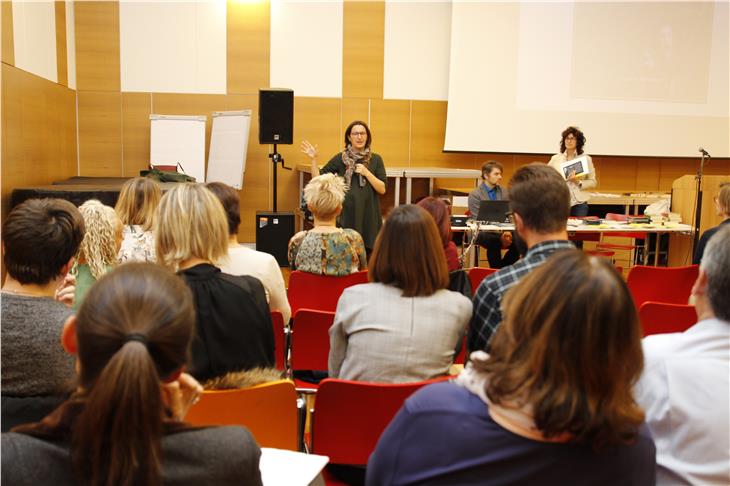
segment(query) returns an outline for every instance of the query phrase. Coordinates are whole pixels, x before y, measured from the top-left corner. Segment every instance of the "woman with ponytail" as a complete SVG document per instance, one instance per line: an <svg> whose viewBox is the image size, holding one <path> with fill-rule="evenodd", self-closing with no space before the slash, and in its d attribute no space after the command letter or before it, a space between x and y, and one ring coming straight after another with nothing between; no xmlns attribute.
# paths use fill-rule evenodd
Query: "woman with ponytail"
<svg viewBox="0 0 730 486"><path fill-rule="evenodd" d="M155 485L169 484L262 484L258 467L260 451L248 430L238 427L192 428L181 421L202 390L197 381L183 372L193 338L195 318L192 296L185 283L168 270L147 263L129 263L102 277L89 292L77 315L69 318L63 330L62 343L67 351L77 356L78 388L71 398L40 422L17 427L2 437L2 482L15 485L26 484Z"/></svg>

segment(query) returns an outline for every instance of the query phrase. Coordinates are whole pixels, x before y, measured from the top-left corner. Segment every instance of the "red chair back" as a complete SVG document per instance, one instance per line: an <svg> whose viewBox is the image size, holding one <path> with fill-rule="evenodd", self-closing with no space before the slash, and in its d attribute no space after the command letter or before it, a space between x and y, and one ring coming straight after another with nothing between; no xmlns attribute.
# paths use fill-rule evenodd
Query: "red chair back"
<svg viewBox="0 0 730 486"><path fill-rule="evenodd" d="M292 315L296 317L297 311L301 308L313 309L334 312L340 296L346 287L368 282L368 271L361 271L346 276L338 277L312 274L296 270L290 273L288 292L288 299L291 307Z"/></svg>
<svg viewBox="0 0 730 486"><path fill-rule="evenodd" d="M328 357L330 344L328 332L334 321L334 312L329 312L310 309L300 309L297 313L291 337L291 363L292 369L303 370L328 370Z"/></svg>
<svg viewBox="0 0 730 486"><path fill-rule="evenodd" d="M286 370L287 358L288 358L287 335L287 331L284 325L283 316L280 311L271 311L271 319L273 328L275 351L276 368L282 370Z"/></svg>
<svg viewBox="0 0 730 486"><path fill-rule="evenodd" d="M405 384L387 384L369 383L335 379L326 379L321 382L317 393L312 423L311 449L313 453L329 456L331 463L338 464L363 465L367 463L369 456L374 449L381 434L408 397L422 386L450 378L446 376L432 380Z"/></svg>
<svg viewBox="0 0 730 486"><path fill-rule="evenodd" d="M639 309L644 302L651 301L686 305L690 295L692 287L698 275L698 265L679 267L657 267L636 265L630 268L627 278L627 284L634 300L635 306Z"/></svg>
<svg viewBox="0 0 730 486"><path fill-rule="evenodd" d="M468 270L468 275L472 288L472 293L475 295L478 287L483 279L492 274L496 272L498 269L478 267L473 267Z"/></svg>
<svg viewBox="0 0 730 486"><path fill-rule="evenodd" d="M639 316L642 327L643 336L655 334L683 332L693 326L697 321L697 316L695 307L691 305L672 304L648 301L642 304L639 310Z"/></svg>

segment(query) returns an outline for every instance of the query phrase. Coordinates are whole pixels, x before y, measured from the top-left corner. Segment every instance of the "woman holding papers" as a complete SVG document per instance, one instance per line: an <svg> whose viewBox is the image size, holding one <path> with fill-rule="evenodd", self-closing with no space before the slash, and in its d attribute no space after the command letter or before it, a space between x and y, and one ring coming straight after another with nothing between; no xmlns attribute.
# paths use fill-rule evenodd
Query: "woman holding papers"
<svg viewBox="0 0 730 486"><path fill-rule="evenodd" d="M583 147L587 139L582 131L576 127L570 126L563 131L560 146L560 152L552 157L548 165L556 170L566 179L571 197L571 210L570 215L574 217L582 217L588 215L588 206L587 202L590 196L585 190L596 187L597 181L591 157L583 152ZM565 163L575 159L576 163L583 161L578 170Z"/></svg>
<svg viewBox="0 0 730 486"><path fill-rule="evenodd" d="M301 151L310 157L312 166L312 178L321 174L334 173L344 178L348 188L339 220L339 226L356 230L362 236L368 253L374 246L376 237L382 225L382 219L378 195L383 195L386 191L386 172L381 155L371 152L370 146L372 139L370 130L364 121L353 121L346 129L344 138L345 146L342 152L335 154L321 170L317 164L318 148L305 140L301 144Z"/></svg>

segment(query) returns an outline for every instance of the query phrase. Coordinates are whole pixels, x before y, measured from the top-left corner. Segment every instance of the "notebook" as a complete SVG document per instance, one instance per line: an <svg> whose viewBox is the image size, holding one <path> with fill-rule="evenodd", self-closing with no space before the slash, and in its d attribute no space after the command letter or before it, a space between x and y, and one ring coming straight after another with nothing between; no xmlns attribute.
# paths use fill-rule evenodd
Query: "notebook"
<svg viewBox="0 0 730 486"><path fill-rule="evenodd" d="M476 220L497 225L512 224L508 217L509 209L509 202L504 200L498 200L494 201L490 200L484 200L480 202L478 215Z"/></svg>

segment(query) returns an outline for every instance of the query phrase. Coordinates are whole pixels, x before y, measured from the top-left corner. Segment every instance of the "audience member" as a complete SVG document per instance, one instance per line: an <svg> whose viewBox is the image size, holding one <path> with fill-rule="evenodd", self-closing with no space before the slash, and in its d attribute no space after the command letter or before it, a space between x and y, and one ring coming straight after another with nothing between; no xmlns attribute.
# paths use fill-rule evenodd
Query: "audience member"
<svg viewBox="0 0 730 486"><path fill-rule="evenodd" d="M73 269L76 279L76 288L74 308L78 309L91 286L104 274L112 269L117 263L117 259L122 239L122 225L113 208L107 206L96 200L88 200L80 206L79 210L83 216L86 232L79 248L76 265Z"/></svg>
<svg viewBox="0 0 730 486"><path fill-rule="evenodd" d="M250 433L242 427L221 427L193 428L181 422L188 409L198 398L202 390L197 382L183 371L193 334L194 309L190 292L182 281L169 271L148 263L129 263L102 278L90 291L77 316L68 318L62 338L65 349L78 356L78 388L72 397L41 422L21 426L2 436L2 482L8 484L105 484L109 485L208 484L262 484L258 467L260 451Z"/></svg>
<svg viewBox="0 0 730 486"><path fill-rule="evenodd" d="M304 190L304 197L308 207L314 216L314 229L299 232L292 237L289 243L288 258L292 269L321 275L342 276L365 269L367 265L367 258L362 238L358 232L349 228L338 228L336 224L337 216L340 214L347 189L344 179L334 174L326 174L312 178Z"/></svg>
<svg viewBox="0 0 730 486"><path fill-rule="evenodd" d="M452 240L451 235L451 225L450 210L443 200L433 197L426 197L416 204L426 210L433 217L439 231L449 272L460 269L459 257L456 245Z"/></svg>
<svg viewBox="0 0 730 486"><path fill-rule="evenodd" d="M469 193L468 200L468 207L472 218L477 219L481 201L488 200L509 200L508 191L499 184L502 180L503 166L499 162L490 160L484 163L481 168L481 177L483 181L479 186ZM476 243L485 248L490 267L499 269L514 263L519 259L519 252L515 241L512 232L507 231L499 233L483 231L478 234ZM505 247L507 251L503 258L502 251Z"/></svg>
<svg viewBox="0 0 730 486"><path fill-rule="evenodd" d="M534 484L651 485L655 480L655 447L643 422L644 414L634 400L632 389L642 370L641 330L628 288L609 262L572 250L556 254L507 293L504 301L505 321L495 335L489 356L483 351L474 352L467 367L454 382L443 382L425 387L410 397L383 433L367 467L367 485L439 484L480 485Z"/></svg>
<svg viewBox="0 0 730 486"><path fill-rule="evenodd" d="M441 238L433 219L424 209L414 205L401 205L392 210L377 238L369 267L369 283L346 288L338 302L333 326L330 330L329 376L351 380L394 383L418 381L445 375L453 361L455 348L471 316L470 300L458 293L447 290L449 279Z"/></svg>
<svg viewBox="0 0 730 486"><path fill-rule="evenodd" d="M487 349L492 335L502 321L501 303L502 297L506 291L532 270L543 263L548 256L557 251L574 248L567 238L567 220L569 212L570 195L566 184L556 171L541 163L533 163L519 168L510 180L510 204L517 233L527 246L528 250L524 258L512 265L502 269L484 279L476 291L474 299L474 313L469 332L468 343L469 351Z"/></svg>
<svg viewBox="0 0 730 486"><path fill-rule="evenodd" d="M341 227L354 229L361 235L368 252L372 249L377 235L382 225L379 196L385 194L387 187L386 170L381 156L371 151L372 136L369 128L365 122L357 120L350 123L345 131L344 140L345 147L343 151L334 155L321 170L317 163L318 147L304 140L299 148L310 158L313 178L322 174L334 173L344 178L346 185L346 193L339 221Z"/></svg>
<svg viewBox="0 0 730 486"><path fill-rule="evenodd" d="M226 256L228 243L228 227L225 211L216 196L202 185L186 183L176 185L162 197L155 231L157 259L164 266L178 271L192 290L196 313L196 334L192 344L191 374L201 381L223 375L229 372L274 366L274 340L270 313L263 285L257 278L250 276L234 276L223 273L213 264Z"/></svg>
<svg viewBox="0 0 730 486"><path fill-rule="evenodd" d="M285 325L289 321L291 313L282 272L276 260L271 254L255 250L239 244L237 237L240 220L240 205L238 192L232 187L220 182L207 183L206 187L219 199L222 204L227 216L229 234L227 255L220 261L220 267L223 272L232 275L250 275L259 279L265 288L269 302L269 306L272 311L281 311Z"/></svg>
<svg viewBox="0 0 730 486"><path fill-rule="evenodd" d="M643 342L646 363L644 373L637 389L639 404L645 409L647 422L657 446L657 483L664 485L689 484L730 484L730 225L724 224L709 240L700 266L699 275L692 290L699 322L683 333L658 334L646 337Z"/></svg>
<svg viewBox="0 0 730 486"><path fill-rule="evenodd" d="M5 219L2 228L3 261L7 274L2 289L2 320L0 341L2 358L2 426L3 432L17 424L41 419L63 400L65 394L71 391L74 374L74 361L63 352L59 339L63 323L72 311L54 298L59 287L64 285L65 277L71 267L84 234L84 221L77 208L68 201L57 199L30 199L15 207Z"/></svg>
<svg viewBox="0 0 730 486"><path fill-rule="evenodd" d="M718 215L723 218L720 224L705 231L700 238L693 259L693 264L700 264L708 241L721 227L730 225L730 182L725 182L720 185L720 189L718 195L714 197L715 206Z"/></svg>
<svg viewBox="0 0 730 486"><path fill-rule="evenodd" d="M118 257L119 264L128 261L140 261L155 262L155 242L153 229L161 194L160 184L155 180L147 177L137 177L129 180L123 185L115 209L123 225L123 238Z"/></svg>

